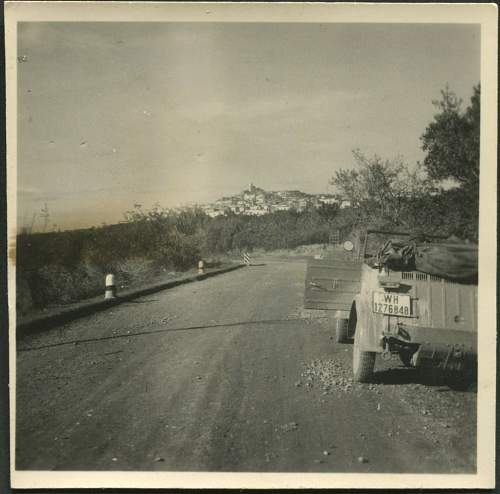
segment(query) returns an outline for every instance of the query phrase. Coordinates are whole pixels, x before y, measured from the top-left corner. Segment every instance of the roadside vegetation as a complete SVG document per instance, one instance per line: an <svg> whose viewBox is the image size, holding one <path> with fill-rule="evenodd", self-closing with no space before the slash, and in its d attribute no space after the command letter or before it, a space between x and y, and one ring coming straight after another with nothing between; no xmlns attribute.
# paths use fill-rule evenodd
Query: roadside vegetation
<svg viewBox="0 0 500 494"><path fill-rule="evenodd" d="M330 182L336 189L339 199L349 200L352 207L341 209L336 205L326 205L318 209L310 208L303 211L281 211L262 216L229 215L211 218L198 208L174 211L157 206L145 211L139 203L125 213L123 223L82 230L42 233L21 233L17 239L17 304L20 315L52 304L67 303L103 293L104 274L114 272L119 285L125 287L146 283L158 277L172 276L177 272L193 269L200 258L210 265L217 265L230 258L240 257L242 251L296 250L302 246L328 243L330 234L338 229L342 237L355 238L358 232L367 227L393 228L455 236L472 241L478 241L480 87L476 86L467 108L448 87L435 104L437 113L422 135L421 144L426 154L424 162L409 166L401 158L385 159L378 156L368 157L359 150L353 152L355 167L337 170Z"/></svg>
<svg viewBox="0 0 500 494"><path fill-rule="evenodd" d="M439 101L433 102L438 111L420 138L422 149L427 153L423 162L410 166L397 157L393 159L384 159L378 156L368 157L358 150L353 151L355 168L337 170L331 180L340 196L349 200L355 212L355 226L360 227L376 227L395 228L447 235L454 235L465 240L478 241L479 200L479 154L480 132L480 86L475 86L469 106L464 109L462 103L450 89L443 90Z"/></svg>
<svg viewBox="0 0 500 494"><path fill-rule="evenodd" d="M55 303L66 303L102 294L105 273L114 273L119 287L123 288L146 283L194 268L199 260L203 259L207 267L215 267L226 261L236 258L241 261L242 251L286 249L293 249L302 245L327 243L332 229L342 227L348 232L351 219L350 211L339 211L337 207L327 206L318 210L312 209L301 212L291 211L282 211L260 217L238 216L234 215L214 218L205 215L201 209L193 208L178 213L156 207L145 211L139 204L131 211L127 212L123 223L81 230L28 234L20 234L17 239L17 303L20 314Z"/></svg>

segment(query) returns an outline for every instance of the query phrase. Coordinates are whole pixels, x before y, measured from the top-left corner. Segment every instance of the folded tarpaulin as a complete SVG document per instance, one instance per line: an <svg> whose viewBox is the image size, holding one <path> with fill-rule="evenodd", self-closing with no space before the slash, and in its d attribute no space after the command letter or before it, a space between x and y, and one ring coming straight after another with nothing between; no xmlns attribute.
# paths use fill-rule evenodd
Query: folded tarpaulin
<svg viewBox="0 0 500 494"><path fill-rule="evenodd" d="M376 255L376 265L380 267L385 266L390 269L398 271L411 271L415 269L415 257L417 248L416 243L412 241L392 240L388 240Z"/></svg>
<svg viewBox="0 0 500 494"><path fill-rule="evenodd" d="M477 281L478 269L478 246L474 244L457 243L457 244L446 243L441 244L437 243L418 245L415 257L415 266L416 270L433 275L439 276L451 280L466 282L473 282Z"/></svg>
<svg viewBox="0 0 500 494"><path fill-rule="evenodd" d="M379 267L384 266L395 271L410 271L415 270L447 279L462 282L476 282L478 267L478 248L476 244L456 243L418 243L413 240L406 241L398 240L388 240L379 251L373 264Z"/></svg>

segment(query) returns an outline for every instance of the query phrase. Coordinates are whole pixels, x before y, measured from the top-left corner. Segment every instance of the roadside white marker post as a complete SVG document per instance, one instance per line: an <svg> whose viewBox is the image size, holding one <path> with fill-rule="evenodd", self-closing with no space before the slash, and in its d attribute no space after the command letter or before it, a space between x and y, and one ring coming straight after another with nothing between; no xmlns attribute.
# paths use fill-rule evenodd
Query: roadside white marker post
<svg viewBox="0 0 500 494"><path fill-rule="evenodd" d="M105 299L112 299L116 298L116 291L115 278L113 274L107 274L105 280Z"/></svg>
<svg viewBox="0 0 500 494"><path fill-rule="evenodd" d="M198 263L198 274L203 274L204 272L204 261L202 260L201 259Z"/></svg>
<svg viewBox="0 0 500 494"><path fill-rule="evenodd" d="M244 252L243 255L243 260L246 265L249 266L251 265L251 261L250 256L248 253Z"/></svg>

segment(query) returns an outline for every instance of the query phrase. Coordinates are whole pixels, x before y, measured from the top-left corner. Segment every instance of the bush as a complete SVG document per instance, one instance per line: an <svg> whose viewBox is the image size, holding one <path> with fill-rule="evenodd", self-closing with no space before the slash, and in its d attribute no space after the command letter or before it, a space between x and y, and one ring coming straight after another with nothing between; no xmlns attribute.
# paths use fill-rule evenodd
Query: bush
<svg viewBox="0 0 500 494"><path fill-rule="evenodd" d="M328 207L303 211L282 211L258 217L230 215L212 219L196 208L174 212L157 207L145 212L139 204L132 209L126 213L125 223L81 230L53 233L19 235L17 244L18 266L18 310L24 311L31 307L44 307L50 303L66 303L102 293L104 276L109 272L114 273L118 284L126 286L142 283L166 270L182 271L196 266L199 258L210 259L209 263L215 265L220 264L216 257L232 252L251 251L255 249L273 250L278 249L291 249L307 244L326 243L332 229L341 227L344 214L334 207Z"/></svg>

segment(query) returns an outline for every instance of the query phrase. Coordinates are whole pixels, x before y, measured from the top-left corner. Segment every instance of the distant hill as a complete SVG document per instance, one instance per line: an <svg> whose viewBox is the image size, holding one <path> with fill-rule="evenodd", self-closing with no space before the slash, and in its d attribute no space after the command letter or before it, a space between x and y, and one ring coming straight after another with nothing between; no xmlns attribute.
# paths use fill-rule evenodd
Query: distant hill
<svg viewBox="0 0 500 494"><path fill-rule="evenodd" d="M332 194L310 194L297 190L267 191L251 183L248 188L237 194L223 197L212 203L201 205L201 207L209 216L214 217L232 213L237 214L259 216L278 211L282 211L294 209L300 212L310 207L317 208L325 204L336 204L340 207L344 207L347 205Z"/></svg>

